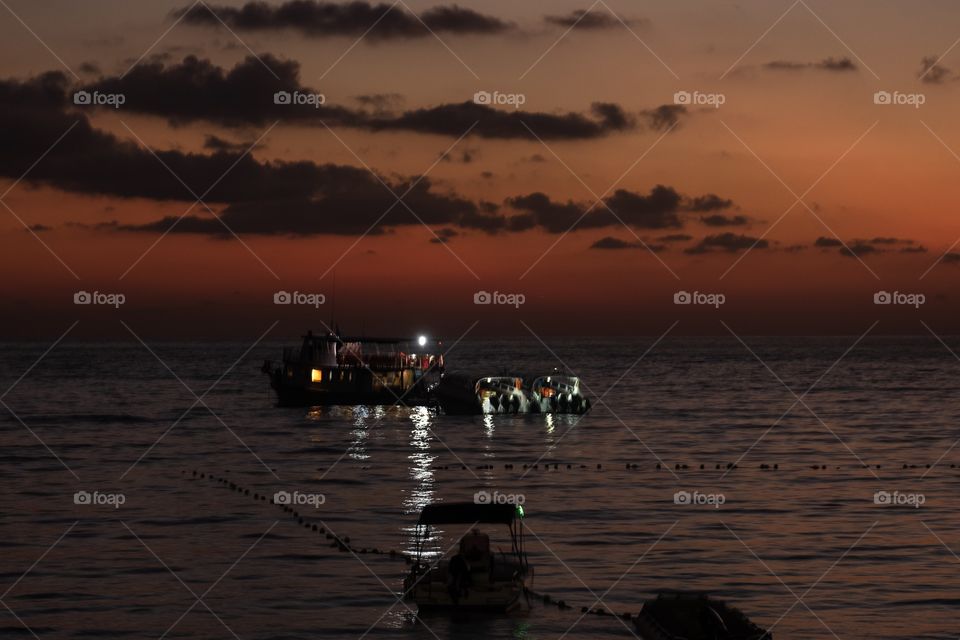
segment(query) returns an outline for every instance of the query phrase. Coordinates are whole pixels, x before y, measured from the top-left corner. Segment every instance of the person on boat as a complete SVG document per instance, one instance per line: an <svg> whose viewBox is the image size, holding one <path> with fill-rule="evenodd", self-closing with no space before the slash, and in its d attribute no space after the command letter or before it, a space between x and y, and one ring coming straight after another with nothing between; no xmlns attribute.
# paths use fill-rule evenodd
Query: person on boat
<svg viewBox="0 0 960 640"><path fill-rule="evenodd" d="M488 572L492 571L492 555L490 552L490 540L489 536L477 529L474 529L468 534L462 537L460 544L460 552L465 558L471 572L477 571Z"/></svg>
<svg viewBox="0 0 960 640"><path fill-rule="evenodd" d="M460 597L468 595L469 584L470 580L470 568L462 553L459 552L450 559L448 566L448 592L455 606L459 603Z"/></svg>

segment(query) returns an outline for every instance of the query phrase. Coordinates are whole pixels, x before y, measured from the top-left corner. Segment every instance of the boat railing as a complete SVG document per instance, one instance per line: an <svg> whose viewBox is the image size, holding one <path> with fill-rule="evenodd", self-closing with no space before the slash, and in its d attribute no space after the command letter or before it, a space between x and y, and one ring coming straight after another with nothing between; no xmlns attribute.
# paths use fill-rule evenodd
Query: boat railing
<svg viewBox="0 0 960 640"><path fill-rule="evenodd" d="M425 371L431 368L440 366L441 359L436 356L422 354L415 356L401 352L397 352L385 354L365 354L347 350L339 352L336 356L336 366L345 367L361 367L376 370L396 370L408 368L416 369ZM302 350L294 347L283 347L282 352L282 361L288 363L300 363L309 364L309 358L305 358Z"/></svg>

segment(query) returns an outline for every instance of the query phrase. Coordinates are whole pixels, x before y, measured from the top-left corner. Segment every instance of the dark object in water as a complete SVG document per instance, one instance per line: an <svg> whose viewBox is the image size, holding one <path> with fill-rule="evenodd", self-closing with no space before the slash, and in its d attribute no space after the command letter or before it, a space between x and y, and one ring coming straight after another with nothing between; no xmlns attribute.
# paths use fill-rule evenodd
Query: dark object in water
<svg viewBox="0 0 960 640"><path fill-rule="evenodd" d="M703 592L679 591L658 592L657 598L646 601L634 622L642 640L772 640L772 634L753 623L740 610L712 597Z"/></svg>

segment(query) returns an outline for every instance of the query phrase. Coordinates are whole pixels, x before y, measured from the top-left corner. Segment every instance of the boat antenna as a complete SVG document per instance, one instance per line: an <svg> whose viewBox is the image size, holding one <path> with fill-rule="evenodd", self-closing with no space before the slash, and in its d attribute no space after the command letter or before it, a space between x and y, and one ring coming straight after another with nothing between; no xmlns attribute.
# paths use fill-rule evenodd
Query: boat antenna
<svg viewBox="0 0 960 640"><path fill-rule="evenodd" d="M335 315L336 293L336 269L334 269L332 273L332 279L333 277L332 286L331 300L330 315L330 322L329 326L335 326Z"/></svg>

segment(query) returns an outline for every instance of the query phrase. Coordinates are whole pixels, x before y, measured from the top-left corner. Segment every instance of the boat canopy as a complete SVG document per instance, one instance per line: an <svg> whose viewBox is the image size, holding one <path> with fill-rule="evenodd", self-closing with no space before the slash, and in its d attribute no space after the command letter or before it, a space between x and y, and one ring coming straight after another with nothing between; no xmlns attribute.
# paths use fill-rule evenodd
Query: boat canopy
<svg viewBox="0 0 960 640"><path fill-rule="evenodd" d="M303 336L304 339L340 343L356 343L379 344L386 344L395 345L407 343L415 343L417 339L413 338L377 337L349 336L342 336L335 334L316 335L311 333Z"/></svg>
<svg viewBox="0 0 960 640"><path fill-rule="evenodd" d="M486 523L499 524L511 524L518 515L518 507L513 504L478 504L471 502L458 502L456 503L446 503L432 504L423 508L419 520L419 525L454 524Z"/></svg>

